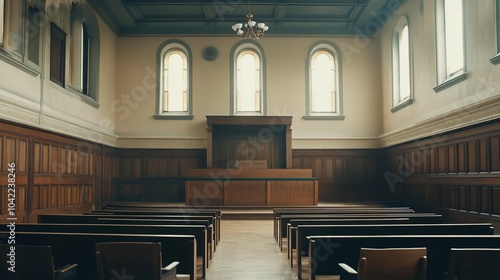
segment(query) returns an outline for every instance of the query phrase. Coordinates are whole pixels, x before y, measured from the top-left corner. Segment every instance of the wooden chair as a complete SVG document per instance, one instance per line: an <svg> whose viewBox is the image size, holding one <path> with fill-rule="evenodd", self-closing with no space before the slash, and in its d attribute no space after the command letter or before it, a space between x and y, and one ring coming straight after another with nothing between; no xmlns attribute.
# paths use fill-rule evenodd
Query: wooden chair
<svg viewBox="0 0 500 280"><path fill-rule="evenodd" d="M96 249L97 267L100 280L119 279L150 280L176 280L176 268L179 262L173 262L166 267L162 267L161 258L161 243L137 242L107 242L105 243L96 243Z"/></svg>
<svg viewBox="0 0 500 280"><path fill-rule="evenodd" d="M361 248L357 271L344 263L338 264L347 272L341 275L341 279L380 280L384 279L399 280L424 280L426 275L427 261L427 248L387 248L383 249Z"/></svg>
<svg viewBox="0 0 500 280"><path fill-rule="evenodd" d="M0 279L5 280L29 280L33 279L42 280L77 280L77 264L70 264L54 271L54 266L52 254L50 246L15 245L0 244Z"/></svg>
<svg viewBox="0 0 500 280"><path fill-rule="evenodd" d="M464 280L478 280L476 279L487 280L500 279L500 249L490 248L451 248L450 259L448 273L448 279L455 280L455 279Z"/></svg>

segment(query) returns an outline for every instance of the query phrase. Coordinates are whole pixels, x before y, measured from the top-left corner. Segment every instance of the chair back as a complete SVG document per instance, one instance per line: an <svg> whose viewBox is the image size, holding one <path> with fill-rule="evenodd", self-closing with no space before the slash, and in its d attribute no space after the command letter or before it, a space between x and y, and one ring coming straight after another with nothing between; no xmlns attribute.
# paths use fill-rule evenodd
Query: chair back
<svg viewBox="0 0 500 280"><path fill-rule="evenodd" d="M54 280L54 267L51 249L51 246L18 245L0 244L0 279L5 280Z"/></svg>
<svg viewBox="0 0 500 280"><path fill-rule="evenodd" d="M108 242L106 243L96 243L96 249L97 267L100 280L119 279L150 280L161 280L161 243L137 242Z"/></svg>
<svg viewBox="0 0 500 280"><path fill-rule="evenodd" d="M468 280L478 280L476 279L487 280L500 279L500 249L496 248L451 248L450 259L448 273L448 279L455 280L453 279Z"/></svg>
<svg viewBox="0 0 500 280"><path fill-rule="evenodd" d="M424 280L427 267L427 248L386 248L382 249L366 248L362 248L360 252L360 257L358 267L358 279L363 280L385 280L389 279L394 280Z"/></svg>

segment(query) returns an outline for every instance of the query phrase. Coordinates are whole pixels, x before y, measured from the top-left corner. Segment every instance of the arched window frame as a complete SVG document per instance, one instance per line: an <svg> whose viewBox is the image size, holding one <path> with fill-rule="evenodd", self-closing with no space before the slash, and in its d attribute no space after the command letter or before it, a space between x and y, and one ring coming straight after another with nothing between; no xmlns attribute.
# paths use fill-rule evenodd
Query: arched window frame
<svg viewBox="0 0 500 280"><path fill-rule="evenodd" d="M324 119L329 120L344 120L345 116L343 112L342 71L342 66L340 52L337 46L333 43L329 41L321 41L316 43L309 48L306 63L307 67L306 88L306 106L304 119L316 120L320 120ZM328 112L314 112L312 108L313 92L313 74L315 58L321 53L325 53L330 57L332 65L331 66L332 75L334 86L334 93L335 107Z"/></svg>
<svg viewBox="0 0 500 280"><path fill-rule="evenodd" d="M69 48L70 52L69 57L68 77L67 88L72 91L80 94L81 100L95 107L98 107L99 95L99 76L100 54L100 34L98 22L96 16L87 4L83 3L73 3L71 8L70 39Z"/></svg>
<svg viewBox="0 0 500 280"><path fill-rule="evenodd" d="M441 91L460 82L465 80L467 75L466 67L465 46L465 22L464 13L465 1L461 0L451 0L452 1L459 1L461 4L461 15L451 15L449 10L446 6L446 1L451 1L449 0L435 0L435 16L436 40L437 86L433 88L435 92ZM455 28L452 32L447 32L447 28L451 28L450 24L446 25L447 17L450 19L461 19L461 25L452 26ZM446 43L452 34L454 36L459 35L460 37L461 44L456 44L452 46ZM447 61L453 61L455 62L461 60L461 69L449 69ZM451 54L455 52L457 49L462 51L455 58L450 59Z"/></svg>
<svg viewBox="0 0 500 280"><path fill-rule="evenodd" d="M413 70L410 29L407 17L402 15L398 20L394 29L392 37L392 86L393 102L391 111L394 112L413 103L413 81L412 76ZM402 69L402 66L407 66L407 69ZM404 31L406 28L406 36L404 36ZM403 81L407 79L406 83Z"/></svg>
<svg viewBox="0 0 500 280"><path fill-rule="evenodd" d="M246 40L242 40L232 48L230 53L231 73L231 90L230 101L231 115L266 115L267 110L266 85L266 69L265 56L262 47L253 40L248 39ZM238 93L238 80L237 82L238 74L238 63L243 54L247 53L249 52L258 57L258 66L256 70L259 80L258 82L259 88L258 96L255 97L259 99L259 109L255 111L237 111Z"/></svg>
<svg viewBox="0 0 500 280"><path fill-rule="evenodd" d="M192 56L190 48L185 42L175 39L169 40L162 43L158 49L157 54L157 98L156 111L154 118L158 120L166 119L189 120L194 118L192 110ZM186 107L187 107L185 111L168 111L164 110L164 103L167 98L164 93L165 81L164 71L167 55L174 53L174 52L179 53L184 58L185 72L183 75L185 82L184 88L185 88Z"/></svg>

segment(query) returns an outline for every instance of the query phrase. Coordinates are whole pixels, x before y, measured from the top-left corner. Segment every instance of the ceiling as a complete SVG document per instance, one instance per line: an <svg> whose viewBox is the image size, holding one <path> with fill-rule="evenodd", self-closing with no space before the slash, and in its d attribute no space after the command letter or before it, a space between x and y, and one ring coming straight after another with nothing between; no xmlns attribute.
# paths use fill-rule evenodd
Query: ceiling
<svg viewBox="0 0 500 280"><path fill-rule="evenodd" d="M90 5L101 16L114 32L120 36L155 35L229 35L235 33L230 27L235 23L246 22L246 15L250 9L255 21L265 23L270 27L265 36L316 35L366 35L371 36L377 33L384 20L404 2L404 0L278 0L271 1L267 0L204 0L86 0Z"/></svg>

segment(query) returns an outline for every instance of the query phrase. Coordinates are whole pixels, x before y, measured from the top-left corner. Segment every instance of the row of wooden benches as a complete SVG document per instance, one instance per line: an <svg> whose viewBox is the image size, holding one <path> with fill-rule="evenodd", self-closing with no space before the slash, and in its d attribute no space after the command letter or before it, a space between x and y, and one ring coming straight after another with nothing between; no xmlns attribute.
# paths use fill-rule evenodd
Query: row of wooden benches
<svg viewBox="0 0 500 280"><path fill-rule="evenodd" d="M500 248L500 236L494 235L493 225L488 223L468 224L443 224L441 215L437 215L433 213L415 213L412 209L403 207L377 208L306 208L274 208L275 224L275 236L278 241L278 245L282 248L283 244L282 240L286 239L287 249L291 266L297 265L297 275L300 280L307 274L311 280L315 280L317 275L339 275L341 271L337 263L346 263L352 267L356 267L361 248L391 248L426 247L428 251L428 266L427 279L445 279L448 271L448 261L451 248L479 247Z"/></svg>
<svg viewBox="0 0 500 280"><path fill-rule="evenodd" d="M160 208L156 209L135 209L125 214L126 211L116 211L112 210L89 213L82 215L39 215L37 224L16 224L15 229L15 243L21 245L51 245L54 261L54 266L61 267L68 263L78 263L79 279L97 279L96 272L95 244L105 242L159 242L162 246L162 263L167 264L178 260L177 272L181 274L189 274L191 280L196 279L200 270L202 279L206 279L206 271L211 257L220 239L220 225L221 213L219 209ZM3 225L0 231L0 243L7 243L12 231Z"/></svg>

